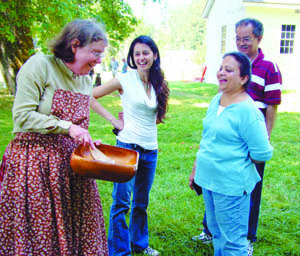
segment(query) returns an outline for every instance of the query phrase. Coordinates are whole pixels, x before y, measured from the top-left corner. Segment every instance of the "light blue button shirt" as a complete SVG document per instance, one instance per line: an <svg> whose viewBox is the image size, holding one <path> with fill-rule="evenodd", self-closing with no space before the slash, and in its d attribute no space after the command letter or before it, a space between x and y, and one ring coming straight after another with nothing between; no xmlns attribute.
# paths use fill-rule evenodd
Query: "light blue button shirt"
<svg viewBox="0 0 300 256"><path fill-rule="evenodd" d="M203 132L199 150L197 153L197 161L195 179L196 183L206 189L226 195L233 196L239 196L245 192L251 193L255 185L260 179L255 167L250 158L260 161L264 161L269 160L272 156L273 149L269 142L264 118L261 112L259 111L250 97L245 101L231 105L225 108L221 114L217 115L221 94L217 94L213 99L208 109L206 116L203 120Z"/></svg>

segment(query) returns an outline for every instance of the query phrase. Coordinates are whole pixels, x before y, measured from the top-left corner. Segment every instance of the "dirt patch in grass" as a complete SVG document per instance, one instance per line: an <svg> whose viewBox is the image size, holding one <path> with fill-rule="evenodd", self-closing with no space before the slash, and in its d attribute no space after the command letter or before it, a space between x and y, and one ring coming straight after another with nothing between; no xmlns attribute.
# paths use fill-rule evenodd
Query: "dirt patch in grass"
<svg viewBox="0 0 300 256"><path fill-rule="evenodd" d="M282 95L282 99L281 103L278 108L278 111L281 112L300 112L300 91L290 91L292 92L283 93Z"/></svg>

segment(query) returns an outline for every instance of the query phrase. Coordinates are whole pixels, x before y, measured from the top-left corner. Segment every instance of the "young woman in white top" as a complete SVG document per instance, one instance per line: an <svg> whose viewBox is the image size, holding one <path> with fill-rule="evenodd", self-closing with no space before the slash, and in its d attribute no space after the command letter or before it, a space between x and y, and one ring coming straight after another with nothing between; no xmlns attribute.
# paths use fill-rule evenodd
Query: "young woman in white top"
<svg viewBox="0 0 300 256"><path fill-rule="evenodd" d="M93 95L92 108L98 113L110 122L113 126L119 130L117 137L117 146L127 148L133 149L139 152L139 162L136 176L130 181L126 183L114 183L114 187L112 195L113 199L110 216L110 222L108 238L109 254L114 256L119 255L131 255L131 252L142 252L149 255L159 255L159 252L149 247L149 240L147 218L147 208L149 201L149 194L154 178L157 160L157 124L163 122L166 113L169 90L160 66L160 58L159 51L154 41L149 36L139 36L131 43L127 59L127 63L132 70L126 73L122 74L103 85L93 89ZM122 113L117 120L95 100L118 90L120 93L123 109ZM126 223L125 216L129 210L131 205L130 220L129 228ZM131 193L133 193L132 202L130 202L131 198Z"/></svg>

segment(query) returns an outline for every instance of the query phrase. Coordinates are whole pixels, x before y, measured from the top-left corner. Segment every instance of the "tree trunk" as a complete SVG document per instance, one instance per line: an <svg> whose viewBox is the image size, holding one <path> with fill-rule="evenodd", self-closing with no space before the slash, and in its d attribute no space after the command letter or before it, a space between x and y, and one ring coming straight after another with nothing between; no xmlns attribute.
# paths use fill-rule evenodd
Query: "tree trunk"
<svg viewBox="0 0 300 256"><path fill-rule="evenodd" d="M16 76L20 68L24 63L30 56L30 51L33 52L34 47L33 40L29 33L28 28L22 28L18 27L20 28L15 28L15 41L13 42L8 41L5 37L0 40L0 67L3 78L6 85L11 95L15 95L16 91Z"/></svg>

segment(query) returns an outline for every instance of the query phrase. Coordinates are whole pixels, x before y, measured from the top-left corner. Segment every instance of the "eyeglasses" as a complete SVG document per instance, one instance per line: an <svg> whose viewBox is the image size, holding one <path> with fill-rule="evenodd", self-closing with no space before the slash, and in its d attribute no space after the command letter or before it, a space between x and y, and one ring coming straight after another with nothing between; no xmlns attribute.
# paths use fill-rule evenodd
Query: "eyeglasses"
<svg viewBox="0 0 300 256"><path fill-rule="evenodd" d="M236 42L237 43L238 43L242 42L247 44L252 42L254 39L250 37L245 37L239 38L241 37L237 37L235 38Z"/></svg>
<svg viewBox="0 0 300 256"><path fill-rule="evenodd" d="M102 52L97 52L93 49L89 47L88 48L91 52L96 58L102 58L106 55Z"/></svg>

